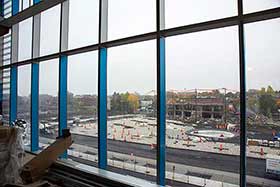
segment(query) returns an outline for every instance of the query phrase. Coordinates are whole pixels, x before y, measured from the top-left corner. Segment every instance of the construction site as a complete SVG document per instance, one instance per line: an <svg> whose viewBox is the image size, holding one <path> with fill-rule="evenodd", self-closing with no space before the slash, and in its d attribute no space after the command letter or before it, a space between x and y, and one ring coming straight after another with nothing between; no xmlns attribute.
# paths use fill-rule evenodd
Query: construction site
<svg viewBox="0 0 280 187"><path fill-rule="evenodd" d="M280 187L280 102L279 63L280 1L219 0L215 1L150 0L0 0L0 187L193 187Z"/></svg>

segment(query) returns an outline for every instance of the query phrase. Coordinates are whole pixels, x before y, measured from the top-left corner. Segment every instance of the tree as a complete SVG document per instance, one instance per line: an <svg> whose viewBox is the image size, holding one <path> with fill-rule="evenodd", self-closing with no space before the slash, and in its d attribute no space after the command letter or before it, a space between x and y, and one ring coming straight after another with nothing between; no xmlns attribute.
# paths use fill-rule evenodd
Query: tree
<svg viewBox="0 0 280 187"><path fill-rule="evenodd" d="M131 109L133 113L135 113L139 107L139 97L135 94L129 94L127 100L129 104L130 108Z"/></svg>
<svg viewBox="0 0 280 187"><path fill-rule="evenodd" d="M268 94L263 94L265 95L261 95L259 99L259 103L260 111L261 113L268 117L272 115L270 114L277 109L275 108L277 108L275 99L270 95Z"/></svg>
<svg viewBox="0 0 280 187"><path fill-rule="evenodd" d="M267 94L271 95L275 95L275 91L273 90L272 86L269 85L267 88L267 92L266 90Z"/></svg>
<svg viewBox="0 0 280 187"><path fill-rule="evenodd" d="M212 90L212 94L217 97L219 97L221 93L220 92L218 89L214 89L216 90ZM211 96L211 93L210 94Z"/></svg>
<svg viewBox="0 0 280 187"><path fill-rule="evenodd" d="M266 94L266 91L264 87L262 87L260 91L260 93L261 95Z"/></svg>
<svg viewBox="0 0 280 187"><path fill-rule="evenodd" d="M113 115L118 114L122 113L121 112L121 104L120 106L121 101L121 97L119 93L114 92L112 96L111 103L111 111Z"/></svg>
<svg viewBox="0 0 280 187"><path fill-rule="evenodd" d="M268 117L270 117L272 113L273 112L277 110L277 108L276 99L274 97L275 93L272 87L270 86L269 85L265 91L265 88L262 88L260 92L259 103L259 108L261 113Z"/></svg>
<svg viewBox="0 0 280 187"><path fill-rule="evenodd" d="M248 107L249 108L254 111L257 112L258 106L258 100L257 99L253 97L250 97L247 99Z"/></svg>
<svg viewBox="0 0 280 187"><path fill-rule="evenodd" d="M276 102L277 108L280 108L280 99L277 99Z"/></svg>
<svg viewBox="0 0 280 187"><path fill-rule="evenodd" d="M129 94L127 91L125 94L123 93L119 96L121 96L120 106L121 104L121 114L126 114L131 113L131 111L129 107L128 98Z"/></svg>

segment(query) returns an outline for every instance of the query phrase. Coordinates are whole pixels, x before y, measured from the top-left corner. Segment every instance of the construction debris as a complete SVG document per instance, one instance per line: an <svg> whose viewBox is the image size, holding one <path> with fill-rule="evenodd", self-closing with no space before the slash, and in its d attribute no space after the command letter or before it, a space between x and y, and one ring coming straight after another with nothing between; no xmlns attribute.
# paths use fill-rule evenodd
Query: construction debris
<svg viewBox="0 0 280 187"><path fill-rule="evenodd" d="M7 183L19 183L21 182L19 172L20 168L22 168L23 159L24 151L24 146L22 137L23 131L22 129L16 127L12 127L0 126L0 180L0 186L2 186Z"/></svg>
<svg viewBox="0 0 280 187"><path fill-rule="evenodd" d="M24 165L22 172L20 174L24 184L29 184L34 182L38 180L44 175L47 170L56 160L60 155L64 153L64 151L68 149L71 145L73 143L69 129L65 129L62 133L62 136L57 138L57 140L47 148L41 152L35 157L30 161Z"/></svg>

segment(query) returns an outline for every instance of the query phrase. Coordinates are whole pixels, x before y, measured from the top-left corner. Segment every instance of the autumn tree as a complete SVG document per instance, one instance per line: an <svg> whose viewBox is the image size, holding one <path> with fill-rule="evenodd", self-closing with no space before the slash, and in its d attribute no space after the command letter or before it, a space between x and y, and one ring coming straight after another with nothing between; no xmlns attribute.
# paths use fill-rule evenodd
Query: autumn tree
<svg viewBox="0 0 280 187"><path fill-rule="evenodd" d="M139 106L139 97L135 94L131 94L131 92L128 96L127 100L128 100L129 105L133 112L134 113L138 110Z"/></svg>
<svg viewBox="0 0 280 187"><path fill-rule="evenodd" d="M111 112L113 115L128 114L135 113L139 107L139 98L136 94L132 94L132 93L127 92L125 93L115 93L112 95L111 104Z"/></svg>

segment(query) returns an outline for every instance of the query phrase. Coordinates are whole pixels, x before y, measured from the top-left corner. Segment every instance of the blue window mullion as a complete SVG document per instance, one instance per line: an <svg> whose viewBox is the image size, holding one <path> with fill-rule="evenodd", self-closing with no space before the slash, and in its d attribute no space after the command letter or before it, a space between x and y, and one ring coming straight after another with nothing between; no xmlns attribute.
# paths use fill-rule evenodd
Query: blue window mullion
<svg viewBox="0 0 280 187"><path fill-rule="evenodd" d="M19 5L19 1L21 0L12 0L12 15L16 15L19 11L19 7L20 9Z"/></svg>
<svg viewBox="0 0 280 187"><path fill-rule="evenodd" d="M64 55L60 57L59 62L59 135L62 135L62 130L66 128L67 128L67 65L68 57L65 55Z"/></svg>
<svg viewBox="0 0 280 187"><path fill-rule="evenodd" d="M16 66L12 66L10 72L10 120L9 118L10 123L11 123L16 120L17 116L17 83L18 73L17 68Z"/></svg>
<svg viewBox="0 0 280 187"><path fill-rule="evenodd" d="M31 116L31 133L31 152L35 152L39 150L39 63L32 63L31 70ZM32 58L37 57L35 53L34 55L34 48L37 50L35 46L33 46L32 53ZM33 41L31 42L39 42L41 41L36 41L36 39L34 39L34 33L32 33L33 35L32 39ZM41 1L42 0L33 0L33 4L35 4ZM34 17L33 19L33 31L31 32L34 32L34 26L35 28L34 21Z"/></svg>
<svg viewBox="0 0 280 187"><path fill-rule="evenodd" d="M38 133L39 129L39 64L35 63L32 63L31 78L31 151L34 152L38 151L39 145L39 137Z"/></svg>
<svg viewBox="0 0 280 187"><path fill-rule="evenodd" d="M165 141L166 121L166 113L165 115L166 107L166 82L165 61L165 38L161 37L159 37L157 43L158 43L157 47L158 53L157 58L157 70L158 68L157 77L157 87L158 103L157 107L158 113L157 119L158 123L157 150L157 183L160 185L165 185L165 157L166 157L165 153L166 139Z"/></svg>
<svg viewBox="0 0 280 187"><path fill-rule="evenodd" d="M61 136L62 134L62 130L67 128L67 71L68 57L65 55L61 56L60 55L59 64L59 134L57 135ZM67 158L67 150L61 157L63 158Z"/></svg>
<svg viewBox="0 0 280 187"><path fill-rule="evenodd" d="M42 0L33 0L33 4L36 4L40 2Z"/></svg>
<svg viewBox="0 0 280 187"><path fill-rule="evenodd" d="M10 120L9 118L10 123L16 120L17 116L17 83L18 75L17 66L12 66L10 70L10 116L9 114ZM17 14L19 11L19 0L12 0L12 14L13 16ZM17 38L12 38L12 46L13 45L18 45L18 42L13 40L17 40ZM13 55L17 56L17 54L13 54L14 53L18 51L16 50L17 51L12 51L12 57L13 57ZM13 61L14 59L12 58L12 62L10 63L14 63ZM13 32L17 32L19 31L15 31ZM17 46L14 46L15 47L17 48ZM13 50L13 46L12 47ZM17 60L16 58L15 60Z"/></svg>
<svg viewBox="0 0 280 187"><path fill-rule="evenodd" d="M99 51L99 58L98 87L98 164L99 168L104 169L106 169L107 165L107 49L102 47Z"/></svg>

